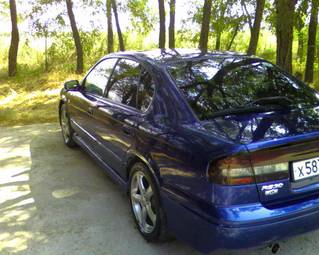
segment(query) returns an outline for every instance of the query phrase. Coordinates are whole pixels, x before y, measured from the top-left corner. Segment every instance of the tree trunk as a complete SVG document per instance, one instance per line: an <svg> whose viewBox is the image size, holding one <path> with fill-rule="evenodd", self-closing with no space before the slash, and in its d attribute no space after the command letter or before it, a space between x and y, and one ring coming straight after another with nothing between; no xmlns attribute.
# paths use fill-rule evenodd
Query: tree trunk
<svg viewBox="0 0 319 255"><path fill-rule="evenodd" d="M230 50L235 39L238 33L239 29L239 25L238 23L236 27L235 27L233 35L229 44L227 48L228 52Z"/></svg>
<svg viewBox="0 0 319 255"><path fill-rule="evenodd" d="M112 20L112 14L111 9L112 7L111 0L106 0L107 19L107 53L115 52L114 51L113 33Z"/></svg>
<svg viewBox="0 0 319 255"><path fill-rule="evenodd" d="M48 70L48 46L47 42L48 38L48 34L46 30L45 33L45 72L49 71Z"/></svg>
<svg viewBox="0 0 319 255"><path fill-rule="evenodd" d="M169 48L175 48L175 16L176 0L170 0L170 15L169 32Z"/></svg>
<svg viewBox="0 0 319 255"><path fill-rule="evenodd" d="M310 83L313 82L313 73L315 56L316 44L316 37L318 21L318 0L312 0L311 16L310 19L308 34L308 42L307 57L306 64L305 77L305 81Z"/></svg>
<svg viewBox="0 0 319 255"><path fill-rule="evenodd" d="M258 42L260 30L260 27L263 15L264 8L265 4L265 0L257 0L254 23L251 32L251 36L249 46L247 52L248 55L255 55L256 53Z"/></svg>
<svg viewBox="0 0 319 255"><path fill-rule="evenodd" d="M298 46L297 53L297 59L299 63L302 63L304 60L304 35L303 30L305 26L305 23L303 17L304 12L302 7L298 7L300 8L296 10L295 18L296 22L295 21L295 26L297 33Z"/></svg>
<svg viewBox="0 0 319 255"><path fill-rule="evenodd" d="M216 34L216 39L215 50L220 50L221 48L221 39L224 28L223 24L225 21L225 14L230 3L230 0L227 0L219 6L220 15L218 19L218 21L215 28Z"/></svg>
<svg viewBox="0 0 319 255"><path fill-rule="evenodd" d="M19 42L19 33L17 23L17 15L16 4L15 0L11 0L9 1L10 5L10 10L12 29L11 38L11 42L9 51L8 62L8 75L11 76L15 76L17 71L17 58Z"/></svg>
<svg viewBox="0 0 319 255"><path fill-rule="evenodd" d="M294 12L296 0L275 0L276 10L276 26L277 48L276 63L280 66L285 70L292 73L292 52L293 34Z"/></svg>
<svg viewBox="0 0 319 255"><path fill-rule="evenodd" d="M297 57L299 62L302 63L304 60L304 35L302 31L297 31L298 37L298 42Z"/></svg>
<svg viewBox="0 0 319 255"><path fill-rule="evenodd" d="M217 31L216 38L215 49L216 51L220 50L221 42L221 37L222 33L219 31Z"/></svg>
<svg viewBox="0 0 319 255"><path fill-rule="evenodd" d="M83 73L83 52L82 45L80 37L76 23L73 11L73 4L72 0L66 0L67 10L71 26L73 37L76 49L77 57L77 65L76 72L79 73Z"/></svg>
<svg viewBox="0 0 319 255"><path fill-rule="evenodd" d="M201 30L200 36L199 49L201 49L203 51L207 51L209 30L210 25L210 21L212 4L212 0L205 0L203 8L203 14Z"/></svg>
<svg viewBox="0 0 319 255"><path fill-rule="evenodd" d="M118 17L117 7L116 0L112 0L112 6L115 19L117 31L118 36L119 44L120 51L125 51L124 43L122 33L120 26L120 25Z"/></svg>
<svg viewBox="0 0 319 255"><path fill-rule="evenodd" d="M165 48L165 9L164 0L158 0L159 8L159 20L160 24L159 35L159 48Z"/></svg>

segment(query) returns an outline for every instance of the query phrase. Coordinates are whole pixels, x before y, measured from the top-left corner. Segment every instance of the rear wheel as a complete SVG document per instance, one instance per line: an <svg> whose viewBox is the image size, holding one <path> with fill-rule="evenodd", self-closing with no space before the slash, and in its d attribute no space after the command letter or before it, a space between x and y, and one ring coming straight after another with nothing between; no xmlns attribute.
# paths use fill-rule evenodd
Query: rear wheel
<svg viewBox="0 0 319 255"><path fill-rule="evenodd" d="M150 242L161 241L167 240L168 235L167 234L164 213L160 205L160 200L159 193L156 187L152 176L145 165L139 162L132 167L130 174L129 188L130 202L132 213L138 229L139 231L146 240Z"/></svg>
<svg viewBox="0 0 319 255"><path fill-rule="evenodd" d="M65 104L62 104L60 110L60 122L62 133L63 138L64 142L67 146L71 148L76 147L76 144L74 140L73 139L74 130L72 128L70 124L70 120L66 110L66 108Z"/></svg>

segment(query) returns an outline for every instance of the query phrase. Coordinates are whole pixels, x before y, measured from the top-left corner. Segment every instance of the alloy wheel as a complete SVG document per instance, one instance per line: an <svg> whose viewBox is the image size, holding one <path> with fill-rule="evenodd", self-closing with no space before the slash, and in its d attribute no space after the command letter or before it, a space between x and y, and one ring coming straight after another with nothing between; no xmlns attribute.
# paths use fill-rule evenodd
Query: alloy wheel
<svg viewBox="0 0 319 255"><path fill-rule="evenodd" d="M69 123L69 119L67 115L66 110L64 105L62 105L61 110L61 127L63 136L65 143L69 143L68 142L70 138L70 132Z"/></svg>
<svg viewBox="0 0 319 255"><path fill-rule="evenodd" d="M133 174L131 184L130 195L133 212L141 231L146 234L151 233L155 229L157 216L154 205L154 193L151 185L145 175L142 171L137 171Z"/></svg>

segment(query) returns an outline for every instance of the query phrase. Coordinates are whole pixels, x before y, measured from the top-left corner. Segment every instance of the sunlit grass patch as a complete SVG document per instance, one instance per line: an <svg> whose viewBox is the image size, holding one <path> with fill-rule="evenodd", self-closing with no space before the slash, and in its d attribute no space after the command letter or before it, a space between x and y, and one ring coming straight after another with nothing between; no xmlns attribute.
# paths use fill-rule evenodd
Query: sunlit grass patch
<svg viewBox="0 0 319 255"><path fill-rule="evenodd" d="M0 70L0 126L20 125L27 124L38 123L55 122L58 120L57 111L59 99L59 93L64 81L71 79L80 79L81 76L73 74L61 72L56 72L43 73L43 70L38 69L30 70L24 69L15 77L7 77L7 76L4 70Z"/></svg>

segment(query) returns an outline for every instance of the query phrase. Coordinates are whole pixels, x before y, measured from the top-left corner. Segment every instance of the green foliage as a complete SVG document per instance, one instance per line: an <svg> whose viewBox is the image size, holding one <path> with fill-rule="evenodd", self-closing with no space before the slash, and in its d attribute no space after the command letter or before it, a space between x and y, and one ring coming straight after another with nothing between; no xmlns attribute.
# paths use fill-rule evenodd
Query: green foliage
<svg viewBox="0 0 319 255"><path fill-rule="evenodd" d="M18 56L18 77L5 79L10 38L10 33L0 34L0 103L3 98L11 95L11 89L15 90L19 95L16 103L9 103L5 111L1 111L5 106L0 106L0 119L6 118L28 119L28 123L32 122L32 116L21 116L15 109L26 112L32 105L32 100L39 100L41 110L45 111L45 101L54 100L46 106L53 111L56 98L47 95L45 91L58 88L62 80L71 75L76 64L76 52L69 22L66 12L65 0L17 0L18 12L22 5L28 5L28 8L21 8L24 12L19 12L19 25L26 20L29 24L31 34L20 33L20 42ZM220 39L220 49L225 51L233 40L230 50L246 52L250 38L250 27L253 23L256 0L214 0L213 2L208 46L209 50L215 50L216 41ZM157 30L159 20L157 0L118 0L117 4L126 50L143 50L157 48L158 35ZM86 0L74 1L74 9L83 47L85 71L106 53L107 41L106 30L106 15L105 0ZM176 48L197 48L202 17L203 0L193 0L183 1L187 9L181 9L178 4L183 0L177 0L176 14L183 20L176 25ZM310 8L309 0L299 0L296 6L293 57L293 64L294 70L303 73L304 71ZM275 33L276 21L275 0L266 0L263 22L257 51L257 55L273 62L276 60L276 42ZM10 15L8 0L0 0L0 17L7 21ZM49 73L44 72L44 37L48 37L48 51ZM315 66L315 84L319 82L319 51L317 51L317 62ZM34 89L39 95L29 101L24 100ZM81 18L90 21L91 28L81 27ZM166 23L168 23L169 8L166 10ZM117 39L113 48L118 51ZM53 120L53 116L50 112L48 119ZM29 105L28 108L22 108L22 104ZM319 40L317 40L317 50L319 47ZM166 0L166 9L169 2ZM8 123L15 122L11 119Z"/></svg>
<svg viewBox="0 0 319 255"><path fill-rule="evenodd" d="M71 32L63 32L65 33L55 34L53 38L54 38L52 45L48 49L49 60L49 64L51 68L57 69L61 69L66 70L70 72L72 71L76 62L76 57L74 49L74 44ZM91 32L80 32L80 36L82 41L83 47L84 57L87 67L89 67L105 54L106 42L105 37L105 33L95 30Z"/></svg>
<svg viewBox="0 0 319 255"><path fill-rule="evenodd" d="M130 12L131 21L134 28L134 30L136 30L141 34L148 34L154 27L158 19L157 18L152 11L152 10L148 4L148 0L128 0L127 4L127 8Z"/></svg>
<svg viewBox="0 0 319 255"><path fill-rule="evenodd" d="M0 0L0 16L4 16L8 17L9 15L8 8L9 10L9 1Z"/></svg>

